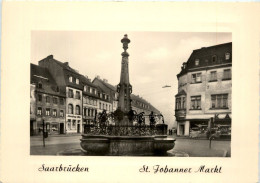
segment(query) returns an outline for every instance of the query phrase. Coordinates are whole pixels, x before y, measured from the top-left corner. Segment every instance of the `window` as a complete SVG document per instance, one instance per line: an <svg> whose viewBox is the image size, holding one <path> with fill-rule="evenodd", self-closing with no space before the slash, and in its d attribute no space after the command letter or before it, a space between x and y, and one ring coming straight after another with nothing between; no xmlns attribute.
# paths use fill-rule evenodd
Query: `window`
<svg viewBox="0 0 260 183"><path fill-rule="evenodd" d="M80 96L80 92L78 91L76 91L76 99L80 99L81 97Z"/></svg>
<svg viewBox="0 0 260 183"><path fill-rule="evenodd" d="M73 106L74 105L70 104L68 106L68 114L73 114Z"/></svg>
<svg viewBox="0 0 260 183"><path fill-rule="evenodd" d="M92 93L92 88L90 88L90 93Z"/></svg>
<svg viewBox="0 0 260 183"><path fill-rule="evenodd" d="M42 89L42 83L40 81L38 84L38 88L41 89Z"/></svg>
<svg viewBox="0 0 260 183"><path fill-rule="evenodd" d="M80 106L76 105L76 115L80 115Z"/></svg>
<svg viewBox="0 0 260 183"><path fill-rule="evenodd" d="M196 59L195 62L195 66L198 66L199 64L199 59Z"/></svg>
<svg viewBox="0 0 260 183"><path fill-rule="evenodd" d="M50 108L46 108L45 114L46 116L50 116Z"/></svg>
<svg viewBox="0 0 260 183"><path fill-rule="evenodd" d="M231 70L230 69L226 69L225 71L224 69L223 80L227 80L231 79Z"/></svg>
<svg viewBox="0 0 260 183"><path fill-rule="evenodd" d="M225 60L229 60L230 58L230 53L225 53Z"/></svg>
<svg viewBox="0 0 260 183"><path fill-rule="evenodd" d="M57 115L57 110L55 109L53 109L53 116L56 117Z"/></svg>
<svg viewBox="0 0 260 183"><path fill-rule="evenodd" d="M214 64L217 60L217 56L215 55L213 56L212 57L212 61Z"/></svg>
<svg viewBox="0 0 260 183"><path fill-rule="evenodd" d="M87 89L87 86L84 86L84 90L86 93Z"/></svg>
<svg viewBox="0 0 260 183"><path fill-rule="evenodd" d="M79 79L76 79L76 84L79 84Z"/></svg>
<svg viewBox="0 0 260 183"><path fill-rule="evenodd" d="M104 110L105 108L104 105L105 106L103 102L103 108Z"/></svg>
<svg viewBox="0 0 260 183"><path fill-rule="evenodd" d="M37 115L42 115L42 109L43 108L39 107L37 109Z"/></svg>
<svg viewBox="0 0 260 183"><path fill-rule="evenodd" d="M192 83L201 83L202 81L201 77L201 73L194 73L196 74L192 74Z"/></svg>
<svg viewBox="0 0 260 183"><path fill-rule="evenodd" d="M90 87L87 88L88 92L90 92Z"/></svg>
<svg viewBox="0 0 260 183"><path fill-rule="evenodd" d="M97 95L97 90L96 89L92 89L94 90L94 94Z"/></svg>
<svg viewBox="0 0 260 183"><path fill-rule="evenodd" d="M201 96L192 96L191 99L191 109L195 109L193 110L199 109L197 110L201 109Z"/></svg>
<svg viewBox="0 0 260 183"><path fill-rule="evenodd" d="M64 99L62 98L60 98L60 105L64 105Z"/></svg>
<svg viewBox="0 0 260 183"><path fill-rule="evenodd" d="M62 110L60 110L60 117L64 117L64 111Z"/></svg>
<svg viewBox="0 0 260 183"><path fill-rule="evenodd" d="M102 109L101 106L101 101L99 104L99 108Z"/></svg>
<svg viewBox="0 0 260 183"><path fill-rule="evenodd" d="M211 108L214 109L227 109L228 107L228 94L219 94L217 95L211 95Z"/></svg>
<svg viewBox="0 0 260 183"><path fill-rule="evenodd" d="M38 97L38 101L41 102L42 102L42 95L39 94Z"/></svg>
<svg viewBox="0 0 260 183"><path fill-rule="evenodd" d="M54 97L53 99L53 103L56 104L58 103L58 99Z"/></svg>
<svg viewBox="0 0 260 183"><path fill-rule="evenodd" d="M217 81L217 72L216 71L212 71L211 73L210 71L210 81Z"/></svg>
<svg viewBox="0 0 260 183"><path fill-rule="evenodd" d="M72 82L73 80L72 76L69 77L69 82Z"/></svg>
<svg viewBox="0 0 260 183"><path fill-rule="evenodd" d="M182 108L185 109L186 109L186 97L183 97L182 100Z"/></svg>
<svg viewBox="0 0 260 183"><path fill-rule="evenodd" d="M176 110L179 110L181 107L181 98L176 98L176 108L175 106Z"/></svg>
<svg viewBox="0 0 260 183"><path fill-rule="evenodd" d="M46 96L46 103L50 103L50 97L48 96Z"/></svg>
<svg viewBox="0 0 260 183"><path fill-rule="evenodd" d="M69 98L73 98L73 90L71 89L69 89L69 95L68 93L69 97L68 95Z"/></svg>
<svg viewBox="0 0 260 183"><path fill-rule="evenodd" d="M71 130L71 119L68 119L67 124L67 129Z"/></svg>
<svg viewBox="0 0 260 183"><path fill-rule="evenodd" d="M57 93L58 92L60 91L60 90L58 86L56 88Z"/></svg>

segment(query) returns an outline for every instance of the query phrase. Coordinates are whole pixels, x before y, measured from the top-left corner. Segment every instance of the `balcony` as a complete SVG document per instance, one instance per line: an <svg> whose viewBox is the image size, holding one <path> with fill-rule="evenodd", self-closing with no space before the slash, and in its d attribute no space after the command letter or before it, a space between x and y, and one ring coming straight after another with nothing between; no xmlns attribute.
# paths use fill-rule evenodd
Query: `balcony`
<svg viewBox="0 0 260 183"><path fill-rule="evenodd" d="M186 109L176 109L175 112L175 116L177 120L180 119L184 119L186 116Z"/></svg>

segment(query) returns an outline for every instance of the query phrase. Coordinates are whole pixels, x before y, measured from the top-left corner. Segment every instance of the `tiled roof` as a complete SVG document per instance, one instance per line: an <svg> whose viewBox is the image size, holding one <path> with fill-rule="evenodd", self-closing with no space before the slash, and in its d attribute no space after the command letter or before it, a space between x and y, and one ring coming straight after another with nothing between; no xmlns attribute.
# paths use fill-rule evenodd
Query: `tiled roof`
<svg viewBox="0 0 260 183"><path fill-rule="evenodd" d="M202 70L208 68L206 67L210 67L214 66L218 67L225 64L232 64L232 42L228 43L226 43L218 45L208 47L204 47L200 49L193 50L193 51L188 60L186 63L186 67L182 69L180 73L176 76L178 77L190 71L192 71L198 69L198 70L201 69ZM230 54L230 59L226 60L225 58L225 54L228 53ZM199 64L197 65L195 65L195 60L199 59ZM216 61L213 61L213 56L216 56Z"/></svg>
<svg viewBox="0 0 260 183"><path fill-rule="evenodd" d="M147 101L144 99L136 95L132 94L131 95L131 99L139 102L149 106L149 110L153 111L155 113L160 114L160 111L157 109ZM136 107L140 108L140 106L139 106L134 103L131 104L135 107ZM142 106L141 109L142 108L143 108Z"/></svg>
<svg viewBox="0 0 260 183"><path fill-rule="evenodd" d="M36 85L36 90L40 92L56 95L65 96L66 94L65 89L60 87L58 91L57 88L58 87L55 81L47 69L43 67L41 67L37 65L31 64L30 67L31 67L30 70L31 71L30 76L30 83ZM40 82L42 85L42 89L38 88L37 87Z"/></svg>

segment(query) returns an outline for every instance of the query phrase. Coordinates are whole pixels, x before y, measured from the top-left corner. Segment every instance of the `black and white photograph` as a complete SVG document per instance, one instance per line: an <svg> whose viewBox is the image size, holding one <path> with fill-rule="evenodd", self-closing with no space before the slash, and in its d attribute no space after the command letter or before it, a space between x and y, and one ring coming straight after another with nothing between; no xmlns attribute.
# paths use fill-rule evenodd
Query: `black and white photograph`
<svg viewBox="0 0 260 183"><path fill-rule="evenodd" d="M32 31L31 48L32 63L30 65L30 155L38 155L113 156L159 156L182 157L231 157L232 100L232 33L204 32L199 33L193 32L101 32L71 31Z"/></svg>
<svg viewBox="0 0 260 183"><path fill-rule="evenodd" d="M259 43L260 38L259 3L219 2L121 2L46 1L4 1L2 6L1 91L0 158L0 182L7 183L130 183L173 183L245 183L258 182L259 156Z"/></svg>

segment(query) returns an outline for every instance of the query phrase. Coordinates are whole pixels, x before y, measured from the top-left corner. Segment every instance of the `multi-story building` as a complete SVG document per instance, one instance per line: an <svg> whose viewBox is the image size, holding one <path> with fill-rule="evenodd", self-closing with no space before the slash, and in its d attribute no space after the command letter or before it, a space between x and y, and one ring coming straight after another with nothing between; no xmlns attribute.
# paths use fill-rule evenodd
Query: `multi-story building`
<svg viewBox="0 0 260 183"><path fill-rule="evenodd" d="M30 134L31 136L37 133L36 120L36 103L35 88L35 84L30 84Z"/></svg>
<svg viewBox="0 0 260 183"><path fill-rule="evenodd" d="M55 80L58 86L60 87L61 91L65 92L66 94L66 123L65 130L66 128L66 133L80 133L83 131L82 114L82 92L83 88L82 79L82 75L78 73L79 72L75 70L70 67L68 62L63 63L59 61L54 59L52 55L51 55L40 61L39 60L39 65L47 69Z"/></svg>
<svg viewBox="0 0 260 183"><path fill-rule="evenodd" d="M231 94L232 88L231 74L232 70L232 43L226 43L209 47L204 47L193 51L187 62L184 62L182 66L181 71L177 76L178 82L178 92L175 97L175 115L177 123L177 135L189 136L191 130L198 127L206 129L208 126L210 118L214 118L215 125L227 126L227 130L231 130L231 117L232 104L231 100L232 98Z"/></svg>
<svg viewBox="0 0 260 183"><path fill-rule="evenodd" d="M111 103L112 104L111 109L108 110L111 111L115 111L117 109L118 103L118 94L116 90L116 87L110 84L107 79L100 80L100 76L96 76L98 77L95 77L93 81L92 80L93 84L94 84L100 88L100 90L103 90L103 92L107 93L109 98L109 100ZM101 104L101 108L102 106L104 104ZM101 103L103 102L101 101L100 101Z"/></svg>
<svg viewBox="0 0 260 183"><path fill-rule="evenodd" d="M46 68L32 64L31 64L31 117L35 116L35 120L31 121L31 125L30 127L32 136L41 133L43 129L43 119L47 128L47 132L52 133L58 133L62 134L65 130L65 96L66 98L65 92L62 91Z"/></svg>
<svg viewBox="0 0 260 183"><path fill-rule="evenodd" d="M98 112L98 103L99 99L98 90L97 86L94 85L89 78L85 77L82 77L82 84L84 85L83 90L83 125L86 125L93 124L96 119L95 118Z"/></svg>

